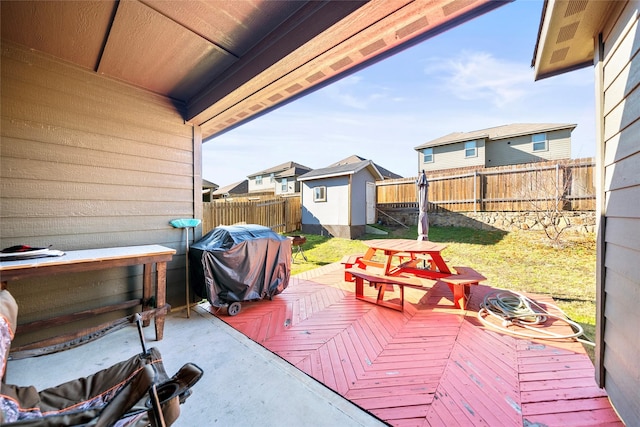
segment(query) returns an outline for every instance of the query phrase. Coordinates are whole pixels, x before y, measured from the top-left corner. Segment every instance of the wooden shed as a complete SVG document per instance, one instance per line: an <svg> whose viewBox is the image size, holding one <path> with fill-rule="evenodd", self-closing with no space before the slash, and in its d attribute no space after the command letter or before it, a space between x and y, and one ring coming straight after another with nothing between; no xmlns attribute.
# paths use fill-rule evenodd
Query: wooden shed
<svg viewBox="0 0 640 427"><path fill-rule="evenodd" d="M353 163L348 163L314 170L297 178L302 184L302 231L306 233L332 236L351 239L364 235L367 225L375 222L375 202L376 191L375 182L383 179L382 175L371 160L364 160Z"/></svg>
<svg viewBox="0 0 640 427"><path fill-rule="evenodd" d="M597 254L596 375L598 383L605 388L614 406L627 426L640 426L640 312L637 308L640 296L640 186L640 1L545 1L533 63L537 80L550 77L587 66L593 66L595 75L597 120L596 124L597 212Z"/></svg>

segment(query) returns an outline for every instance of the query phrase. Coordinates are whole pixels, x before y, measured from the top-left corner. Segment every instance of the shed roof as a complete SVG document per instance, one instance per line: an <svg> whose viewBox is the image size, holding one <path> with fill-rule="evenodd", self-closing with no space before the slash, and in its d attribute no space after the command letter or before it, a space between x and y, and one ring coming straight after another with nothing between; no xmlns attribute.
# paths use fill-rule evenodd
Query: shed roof
<svg viewBox="0 0 640 427"><path fill-rule="evenodd" d="M329 178L343 176L354 175L367 167L377 180L381 180L384 179L382 175L371 160L364 160L358 162L341 164L333 166L313 170L299 177L298 176L298 181L304 181Z"/></svg>
<svg viewBox="0 0 640 427"><path fill-rule="evenodd" d="M353 155L348 157L330 165L329 167L337 166L339 165L359 162L367 159L357 155ZM376 163L373 163L380 173L386 179L390 179L401 178L403 177L390 171L382 167Z"/></svg>
<svg viewBox="0 0 640 427"><path fill-rule="evenodd" d="M261 175L269 175L272 173L276 176L281 177L294 176L293 173L300 172L296 174L299 175L309 171L313 169L303 165L291 161L257 172L248 175L249 178Z"/></svg>
<svg viewBox="0 0 640 427"><path fill-rule="evenodd" d="M572 130L578 125L561 123L560 124L548 123L517 123L468 132L455 132L430 141L415 147L414 150L420 150L426 148L446 145L456 143L481 139L498 140L532 134L567 129Z"/></svg>
<svg viewBox="0 0 640 427"><path fill-rule="evenodd" d="M219 188L219 185L209 181L205 179L202 179L202 187L206 189L215 189Z"/></svg>

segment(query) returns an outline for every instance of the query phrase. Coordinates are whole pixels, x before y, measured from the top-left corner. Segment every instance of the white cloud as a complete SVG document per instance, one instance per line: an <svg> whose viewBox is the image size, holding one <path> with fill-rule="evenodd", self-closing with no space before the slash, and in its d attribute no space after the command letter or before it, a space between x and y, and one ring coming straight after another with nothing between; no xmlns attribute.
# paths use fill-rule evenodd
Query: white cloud
<svg viewBox="0 0 640 427"><path fill-rule="evenodd" d="M338 81L324 88L319 92L328 103L344 107L348 110L367 110L385 103L389 100L390 87L377 83L373 83L365 78L361 75L352 75Z"/></svg>
<svg viewBox="0 0 640 427"><path fill-rule="evenodd" d="M435 78L441 82L441 88L462 100L484 100L500 108L526 97L533 81L533 72L526 64L499 59L487 52L468 52L462 51L457 57L433 59L424 72L431 78Z"/></svg>

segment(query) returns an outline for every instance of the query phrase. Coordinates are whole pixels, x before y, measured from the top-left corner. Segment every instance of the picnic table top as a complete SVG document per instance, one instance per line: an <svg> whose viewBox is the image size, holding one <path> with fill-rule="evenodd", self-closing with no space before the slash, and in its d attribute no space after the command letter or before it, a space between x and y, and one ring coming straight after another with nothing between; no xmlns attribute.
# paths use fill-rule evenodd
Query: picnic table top
<svg viewBox="0 0 640 427"><path fill-rule="evenodd" d="M448 245L429 241L423 241L408 239L375 239L373 240L366 240L362 242L371 248L392 252L405 252L422 253L439 252L445 249Z"/></svg>

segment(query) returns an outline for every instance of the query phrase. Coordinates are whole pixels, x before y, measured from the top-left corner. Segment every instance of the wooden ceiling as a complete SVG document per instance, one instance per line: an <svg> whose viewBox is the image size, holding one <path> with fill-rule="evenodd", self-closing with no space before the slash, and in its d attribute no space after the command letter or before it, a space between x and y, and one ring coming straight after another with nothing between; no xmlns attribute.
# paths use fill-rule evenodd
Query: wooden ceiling
<svg viewBox="0 0 640 427"><path fill-rule="evenodd" d="M475 0L271 1L267 0L166 1L156 0L47 1L1 0L1 39L6 39L98 73L175 99L186 121L201 126L205 140L398 51L502 5L503 1Z"/></svg>

